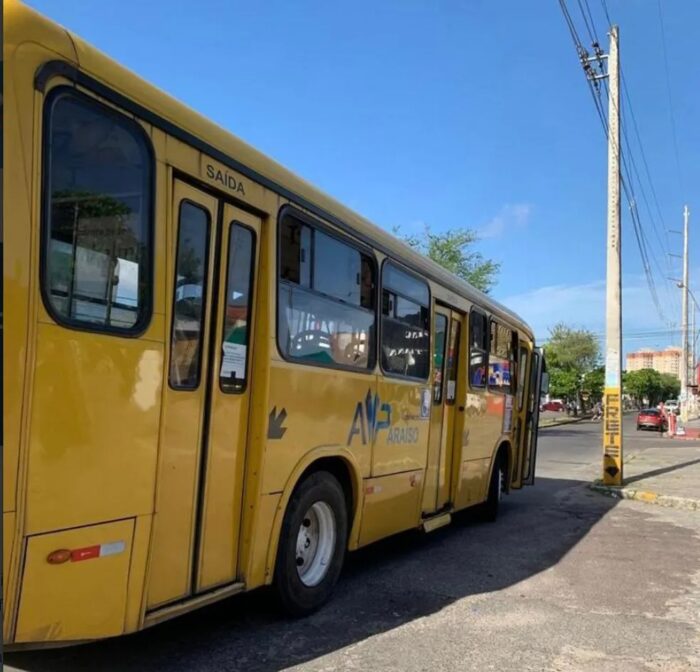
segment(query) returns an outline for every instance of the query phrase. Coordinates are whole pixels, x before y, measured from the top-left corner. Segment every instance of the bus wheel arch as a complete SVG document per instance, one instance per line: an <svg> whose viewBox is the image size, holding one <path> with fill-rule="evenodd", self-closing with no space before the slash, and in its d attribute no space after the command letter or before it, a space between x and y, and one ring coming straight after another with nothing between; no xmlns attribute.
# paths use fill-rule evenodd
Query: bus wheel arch
<svg viewBox="0 0 700 672"><path fill-rule="evenodd" d="M485 521L491 522L495 521L498 515L502 493L508 492L510 476L513 462L512 447L509 441L505 440L500 442L497 449L494 453L489 473L488 488L485 502L480 507L480 518Z"/></svg>
<svg viewBox="0 0 700 672"><path fill-rule="evenodd" d="M343 489L348 520L348 538L346 542L347 550L354 550L358 545L360 522L362 483L362 478L359 467L350 453L336 449L319 448L309 452L293 471L286 484L278 505L271 533L266 565L267 584L273 580L282 526L291 498L300 485L309 477L315 473L325 471L329 473L337 479Z"/></svg>

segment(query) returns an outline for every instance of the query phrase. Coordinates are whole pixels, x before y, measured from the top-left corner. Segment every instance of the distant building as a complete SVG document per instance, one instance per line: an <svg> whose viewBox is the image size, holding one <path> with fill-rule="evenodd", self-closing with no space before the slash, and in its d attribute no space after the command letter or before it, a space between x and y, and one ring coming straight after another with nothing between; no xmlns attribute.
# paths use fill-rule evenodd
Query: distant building
<svg viewBox="0 0 700 672"><path fill-rule="evenodd" d="M675 346L670 346L661 351L656 351L649 349L641 349L636 352L628 354L626 360L626 371L634 371L646 368L653 369L661 373L668 373L680 379L680 369L682 357L682 348Z"/></svg>

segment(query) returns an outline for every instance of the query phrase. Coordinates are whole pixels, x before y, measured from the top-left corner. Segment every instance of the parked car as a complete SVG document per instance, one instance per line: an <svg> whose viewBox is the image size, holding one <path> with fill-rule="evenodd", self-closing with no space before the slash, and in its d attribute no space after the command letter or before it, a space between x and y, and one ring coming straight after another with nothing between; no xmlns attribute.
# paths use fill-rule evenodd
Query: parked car
<svg viewBox="0 0 700 672"><path fill-rule="evenodd" d="M640 410L637 417L637 430L646 429L654 429L661 432L666 431L667 427L666 420L663 415L658 409L653 408Z"/></svg>
<svg viewBox="0 0 700 672"><path fill-rule="evenodd" d="M557 412L565 410L565 406L563 402L559 400L553 400L542 404L541 410L546 411L557 411Z"/></svg>
<svg viewBox="0 0 700 672"><path fill-rule="evenodd" d="M672 399L673 400L668 400L664 402L664 406L667 412L672 412L677 415L681 414L680 413L680 406L678 400Z"/></svg>

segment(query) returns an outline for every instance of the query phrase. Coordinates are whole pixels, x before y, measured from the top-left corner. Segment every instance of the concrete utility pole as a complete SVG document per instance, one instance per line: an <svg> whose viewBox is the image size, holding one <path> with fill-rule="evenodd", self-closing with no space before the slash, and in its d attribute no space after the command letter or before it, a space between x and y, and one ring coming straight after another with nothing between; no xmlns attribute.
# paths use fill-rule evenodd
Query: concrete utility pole
<svg viewBox="0 0 700 672"><path fill-rule="evenodd" d="M683 422L687 422L688 418L688 361L689 357L688 340L688 295L689 289L688 266L688 229L689 211L686 204L683 212L684 218L683 241L683 267L682 296L682 359L680 368L681 404L681 418Z"/></svg>
<svg viewBox="0 0 700 672"><path fill-rule="evenodd" d="M608 173L607 263L606 318L605 395L603 441L603 480L606 485L622 485L623 474L622 415L621 398L622 394L621 282L620 179L619 159L620 155L619 50L619 31L617 26L612 26L609 34L610 42L608 61L609 94Z"/></svg>
<svg viewBox="0 0 700 672"><path fill-rule="evenodd" d="M690 314L690 328L689 337L690 343L689 347L690 351L689 359L690 363L689 372L689 385L694 387L697 385L696 374L696 366L695 362L696 354L696 341L695 334L696 328L695 324L696 308L695 304L693 304Z"/></svg>

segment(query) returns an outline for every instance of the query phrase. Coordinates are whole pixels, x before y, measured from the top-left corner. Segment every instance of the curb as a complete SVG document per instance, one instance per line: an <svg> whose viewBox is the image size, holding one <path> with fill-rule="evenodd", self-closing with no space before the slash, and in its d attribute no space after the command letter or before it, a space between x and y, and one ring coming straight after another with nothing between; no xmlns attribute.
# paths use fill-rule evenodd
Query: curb
<svg viewBox="0 0 700 672"><path fill-rule="evenodd" d="M557 426L576 423L581 422L585 420L590 420L590 417L578 417L576 418L568 418L560 420L555 421L555 422L543 425L538 425L538 429L544 429Z"/></svg>
<svg viewBox="0 0 700 672"><path fill-rule="evenodd" d="M589 488L595 491L608 496L620 499L628 499L673 508L694 511L700 511L700 500L691 498L664 495L650 491L640 490L628 487L608 486L598 482L589 484Z"/></svg>

